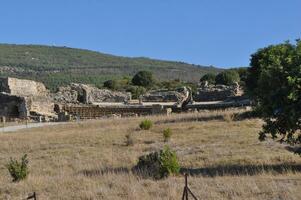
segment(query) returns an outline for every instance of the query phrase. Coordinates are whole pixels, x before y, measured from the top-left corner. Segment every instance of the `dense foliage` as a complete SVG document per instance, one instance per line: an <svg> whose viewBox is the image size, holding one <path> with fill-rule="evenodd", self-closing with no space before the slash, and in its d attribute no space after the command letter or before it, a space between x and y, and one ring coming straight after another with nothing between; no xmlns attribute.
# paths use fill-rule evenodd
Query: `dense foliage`
<svg viewBox="0 0 301 200"><path fill-rule="evenodd" d="M215 83L218 84L227 85L231 85L235 83L235 82L239 82L240 80L240 78L238 72L234 70L227 70L225 71L224 71L218 74L215 79Z"/></svg>
<svg viewBox="0 0 301 200"><path fill-rule="evenodd" d="M205 82L206 81L210 84L215 84L215 81L216 75L212 73L208 73L203 76L202 77L200 80L200 82Z"/></svg>
<svg viewBox="0 0 301 200"><path fill-rule="evenodd" d="M22 180L26 178L29 172L28 167L28 161L26 153L21 159L21 162L18 161L11 158L9 163L6 166L10 174L13 179L13 182L16 182Z"/></svg>
<svg viewBox="0 0 301 200"><path fill-rule="evenodd" d="M301 127L301 42L298 40L296 44L292 44L288 42L282 44L270 46L259 50L251 56L251 66L247 80L247 88L249 93L257 104L257 107L261 114L265 122L263 130L260 134L260 139L265 139L268 133L274 138L281 136L281 141L286 141L292 144L301 143L300 129Z"/></svg>
<svg viewBox="0 0 301 200"><path fill-rule="evenodd" d="M0 44L0 77L10 76L36 80L41 81L46 84L49 89L54 90L59 86L65 85L74 82L93 84L101 88L104 81L112 79L119 79L124 76L132 76L139 71L144 70L151 71L158 80L171 80L176 78L181 80L198 82L201 75L210 72L218 72L222 70L211 67L205 67L196 65L192 65L181 62L176 62L164 61L146 58L130 58L110 55L92 51L62 47L31 45L18 45Z"/></svg>
<svg viewBox="0 0 301 200"><path fill-rule="evenodd" d="M135 74L132 80L132 83L135 85L144 87L148 87L148 88L153 86L155 83L155 81L152 73L148 71L140 71L136 74Z"/></svg>
<svg viewBox="0 0 301 200"><path fill-rule="evenodd" d="M134 171L138 172L141 175L147 177L151 177L157 179L159 179L167 177L170 175L179 173L180 169L177 156L175 152L171 150L168 146L165 146L164 149L159 152L153 152L147 155L146 155L139 157L139 160L137 164L134 168Z"/></svg>
<svg viewBox="0 0 301 200"><path fill-rule="evenodd" d="M107 88L112 90L116 90L118 87L118 82L115 80L108 80L104 82L103 86Z"/></svg>

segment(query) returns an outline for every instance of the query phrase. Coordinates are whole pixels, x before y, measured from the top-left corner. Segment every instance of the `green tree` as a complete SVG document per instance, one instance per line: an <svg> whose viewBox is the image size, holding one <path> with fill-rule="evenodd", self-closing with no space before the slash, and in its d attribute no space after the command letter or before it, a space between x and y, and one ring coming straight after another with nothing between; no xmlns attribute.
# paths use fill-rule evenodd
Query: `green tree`
<svg viewBox="0 0 301 200"><path fill-rule="evenodd" d="M234 70L228 70L224 71L218 74L215 79L216 84L229 85L231 85L235 83L235 82L239 82L240 80L240 78L238 72Z"/></svg>
<svg viewBox="0 0 301 200"><path fill-rule="evenodd" d="M269 134L274 138L281 136L281 141L285 141L292 144L301 143L301 135L296 133L301 127L301 42L298 40L296 44L292 44L288 42L282 44L269 46L259 50L251 56L251 66L248 71L248 75L246 83L247 90L248 92L256 103L258 110L260 111L265 123L259 137L262 140L266 138Z"/></svg>
<svg viewBox="0 0 301 200"><path fill-rule="evenodd" d="M208 73L204 75L203 75L201 79L200 78L200 82L208 81L209 84L215 84L215 81L216 75L212 73Z"/></svg>
<svg viewBox="0 0 301 200"><path fill-rule="evenodd" d="M154 75L150 72L148 71L140 71L136 74L135 74L132 80L132 82L133 84L138 86L149 87L153 86L154 82L155 82L153 76Z"/></svg>
<svg viewBox="0 0 301 200"><path fill-rule="evenodd" d="M105 87L112 90L116 90L118 87L118 82L115 80L108 80L104 82L103 85Z"/></svg>

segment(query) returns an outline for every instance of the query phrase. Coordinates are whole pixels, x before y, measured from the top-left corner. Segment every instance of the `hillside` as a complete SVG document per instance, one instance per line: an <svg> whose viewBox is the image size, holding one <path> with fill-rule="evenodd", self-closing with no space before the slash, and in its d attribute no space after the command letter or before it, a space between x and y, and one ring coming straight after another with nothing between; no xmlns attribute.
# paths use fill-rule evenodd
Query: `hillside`
<svg viewBox="0 0 301 200"><path fill-rule="evenodd" d="M222 70L217 68L194 65L181 62L177 62L157 60L142 57L136 58L132 58L109 55L93 51L63 47L46 46L36 45L22 45L0 44L0 76L10 76L19 77L36 80L44 82L49 89L54 89L59 86L67 84L71 82L76 82L89 83L101 86L104 81L110 79L119 78L123 76L131 76L141 70L148 70L153 72L157 79L162 80L169 80L178 79L186 81L198 81L203 74L209 72L215 73Z"/></svg>

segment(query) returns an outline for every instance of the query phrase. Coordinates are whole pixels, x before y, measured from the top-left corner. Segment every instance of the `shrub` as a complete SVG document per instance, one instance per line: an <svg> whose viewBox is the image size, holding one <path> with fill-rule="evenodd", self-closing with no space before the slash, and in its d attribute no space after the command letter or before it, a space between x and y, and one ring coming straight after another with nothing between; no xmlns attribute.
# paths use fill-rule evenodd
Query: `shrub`
<svg viewBox="0 0 301 200"><path fill-rule="evenodd" d="M9 163L6 166L9 172L13 179L13 182L16 182L22 180L26 178L29 172L28 169L28 162L29 162L27 158L27 154L26 154L21 158L21 162L18 161L11 158Z"/></svg>
<svg viewBox="0 0 301 200"><path fill-rule="evenodd" d="M136 166L133 168L135 172L137 172L141 175L145 177L151 177L156 179L160 179L168 176L174 174L178 174L180 169L180 168L176 154L167 146L165 146L164 149L159 152L153 152L147 155L139 157L139 160Z"/></svg>
<svg viewBox="0 0 301 200"><path fill-rule="evenodd" d="M112 90L116 90L118 87L118 82L115 80L108 80L104 82L103 85L105 87Z"/></svg>
<svg viewBox="0 0 301 200"><path fill-rule="evenodd" d="M146 120L148 119L144 120L139 124L139 127L144 130L149 130L153 125L153 124L151 120Z"/></svg>
<svg viewBox="0 0 301 200"><path fill-rule="evenodd" d="M203 76L202 77L200 80L200 82L208 81L209 84L215 84L215 81L216 75L212 73L208 73Z"/></svg>
<svg viewBox="0 0 301 200"><path fill-rule="evenodd" d="M124 137L126 137L126 146L133 146L134 144L134 140L131 134L128 134Z"/></svg>
<svg viewBox="0 0 301 200"><path fill-rule="evenodd" d="M146 93L146 89L144 87L138 86L130 86L128 87L127 87L126 91L131 93L132 94L132 98L135 99L137 99L142 95Z"/></svg>
<svg viewBox="0 0 301 200"><path fill-rule="evenodd" d="M231 85L235 83L235 82L239 82L240 80L240 78L238 72L233 70L227 70L225 71L224 71L218 74L215 79L215 83L218 84L227 85Z"/></svg>
<svg viewBox="0 0 301 200"><path fill-rule="evenodd" d="M170 140L172 133L171 129L169 128L165 129L163 131L164 142L168 142Z"/></svg>
<svg viewBox="0 0 301 200"><path fill-rule="evenodd" d="M132 82L133 84L138 86L149 87L153 86L155 82L153 76L153 74L151 72L147 71L140 71L136 74L135 74L132 80Z"/></svg>

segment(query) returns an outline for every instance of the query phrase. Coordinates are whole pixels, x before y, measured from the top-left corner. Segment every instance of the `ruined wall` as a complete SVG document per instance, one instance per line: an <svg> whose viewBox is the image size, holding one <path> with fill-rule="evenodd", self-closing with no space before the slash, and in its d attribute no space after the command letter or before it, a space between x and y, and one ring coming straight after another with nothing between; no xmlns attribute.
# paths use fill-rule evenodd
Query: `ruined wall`
<svg viewBox="0 0 301 200"><path fill-rule="evenodd" d="M43 96L47 94L48 92L44 85L44 84L37 82L29 80L18 79L16 78L12 78L8 77L10 78L1 78L0 81L0 92L3 92L8 93L12 95L23 96Z"/></svg>
<svg viewBox="0 0 301 200"><path fill-rule="evenodd" d="M15 117L27 117L29 111L27 107L27 103L25 98L23 97L16 96L7 94L0 93L0 116Z"/></svg>
<svg viewBox="0 0 301 200"><path fill-rule="evenodd" d="M22 117L27 117L32 114L37 115L45 115L49 116L54 114L54 105L50 97L49 98L49 93L45 86L41 83L29 80L18 79L14 78L1 78L0 81L0 115L9 117L11 116Z"/></svg>
<svg viewBox="0 0 301 200"><path fill-rule="evenodd" d="M227 98L236 96L240 95L240 93L239 86L235 85L231 86L219 85L208 85L210 86L205 86L201 88L198 88L196 95L193 97L195 101L222 101L227 99Z"/></svg>
<svg viewBox="0 0 301 200"><path fill-rule="evenodd" d="M142 96L143 103L144 102L182 102L189 94L189 92L187 88L186 87L182 87L175 90L176 91L164 90L159 90L151 91Z"/></svg>
<svg viewBox="0 0 301 200"><path fill-rule="evenodd" d="M78 103L89 104L105 102L123 102L127 101L131 99L131 95L127 93L121 92L112 91L105 89L100 89L93 86L82 84L76 84L74 83L69 86L64 87L60 87L58 92L55 94L53 96L54 101L58 103L73 103L77 104Z"/></svg>

